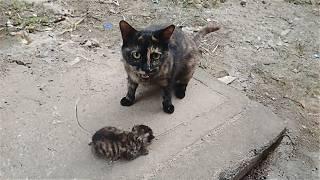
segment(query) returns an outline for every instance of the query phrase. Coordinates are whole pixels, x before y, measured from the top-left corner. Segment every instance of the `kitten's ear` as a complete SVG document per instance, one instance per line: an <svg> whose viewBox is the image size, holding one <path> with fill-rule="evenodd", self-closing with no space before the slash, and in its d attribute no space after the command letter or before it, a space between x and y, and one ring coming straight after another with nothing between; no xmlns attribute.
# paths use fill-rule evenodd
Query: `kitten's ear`
<svg viewBox="0 0 320 180"><path fill-rule="evenodd" d="M175 29L175 26L173 25L171 25L161 30L160 31L160 39L165 41L166 42L170 40L171 36L173 33Z"/></svg>
<svg viewBox="0 0 320 180"><path fill-rule="evenodd" d="M125 21L123 20L121 20L119 24L120 29L123 41L127 41L130 36L137 32L134 28Z"/></svg>

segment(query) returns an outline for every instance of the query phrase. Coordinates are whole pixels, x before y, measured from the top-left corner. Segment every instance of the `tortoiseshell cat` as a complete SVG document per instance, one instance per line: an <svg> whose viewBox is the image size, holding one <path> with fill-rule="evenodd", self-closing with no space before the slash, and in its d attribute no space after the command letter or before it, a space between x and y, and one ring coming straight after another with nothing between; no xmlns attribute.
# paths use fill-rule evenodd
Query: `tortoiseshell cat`
<svg viewBox="0 0 320 180"><path fill-rule="evenodd" d="M92 138L92 142L88 145L92 145L93 149L98 156L105 157L110 160L115 161L121 158L128 160L132 160L136 158L141 155L147 155L148 153L147 146L151 144L152 139L154 139L153 132L151 128L145 125L136 125L132 128L132 132L124 131L114 127L105 127L97 131Z"/></svg>
<svg viewBox="0 0 320 180"><path fill-rule="evenodd" d="M125 21L121 20L119 24L123 41L122 52L124 66L128 76L128 88L126 96L121 99L121 105L128 106L134 104L135 98L135 94L138 84L158 84L162 89L163 102L162 103L164 112L172 114L174 111L174 107L171 100L171 91L174 89L176 97L181 99L185 97L186 88L189 82L192 77L196 67L199 53L198 44L199 39L206 34L217 30L220 28L212 25L206 27L199 31L197 35L192 39L185 35L180 28L175 28L175 25L165 26L151 26L140 31L136 30Z"/></svg>

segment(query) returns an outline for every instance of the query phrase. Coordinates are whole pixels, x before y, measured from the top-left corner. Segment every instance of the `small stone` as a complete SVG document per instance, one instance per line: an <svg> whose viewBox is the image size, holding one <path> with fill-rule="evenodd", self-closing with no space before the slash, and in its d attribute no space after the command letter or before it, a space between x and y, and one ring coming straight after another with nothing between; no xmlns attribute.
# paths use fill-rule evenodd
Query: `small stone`
<svg viewBox="0 0 320 180"><path fill-rule="evenodd" d="M100 47L99 42L97 40L93 39L89 40L85 40L79 44L81 45L88 46L86 47L93 48Z"/></svg>
<svg viewBox="0 0 320 180"><path fill-rule="evenodd" d="M215 77L219 78L227 76L229 76L229 73L225 70L220 70L222 71L217 71L219 72L215 73Z"/></svg>
<svg viewBox="0 0 320 180"><path fill-rule="evenodd" d="M110 8L109 11L110 13L115 14L117 13L114 9Z"/></svg>
<svg viewBox="0 0 320 180"><path fill-rule="evenodd" d="M228 84L232 83L236 78L237 80L237 77L229 76L223 76L225 77L218 78L218 80L228 85Z"/></svg>
<svg viewBox="0 0 320 180"><path fill-rule="evenodd" d="M300 71L296 69L296 68L292 70L294 73L298 73Z"/></svg>
<svg viewBox="0 0 320 180"><path fill-rule="evenodd" d="M245 1L247 0L241 0L240 5L244 7L245 7L247 2Z"/></svg>
<svg viewBox="0 0 320 180"><path fill-rule="evenodd" d="M6 26L9 27L13 27L12 23L9 19L6 23Z"/></svg>

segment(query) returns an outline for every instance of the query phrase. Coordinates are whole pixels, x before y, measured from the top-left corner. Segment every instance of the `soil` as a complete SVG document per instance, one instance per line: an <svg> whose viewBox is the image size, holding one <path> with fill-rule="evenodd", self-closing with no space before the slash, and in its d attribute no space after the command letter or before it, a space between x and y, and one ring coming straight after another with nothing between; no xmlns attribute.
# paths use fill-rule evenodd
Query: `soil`
<svg viewBox="0 0 320 180"><path fill-rule="evenodd" d="M59 81L64 78L64 73L71 71L77 71L77 65L84 62L89 70L92 65L105 66L104 61L115 61L108 58L110 54L119 52L121 41L118 25L119 20L125 19L135 27L142 27L156 23L166 23L170 22L191 32L206 24L210 21L216 21L222 26L220 31L208 35L202 40L201 47L203 57L198 65L217 78L229 75L237 78L230 85L246 94L250 98L263 104L273 110L276 114L287 122L288 133L278 148L258 167L247 175L244 179L319 179L320 93L319 69L320 65L320 15L319 2L315 1L293 0L273 0L269 1L259 0L248 1L182 0L134 0L130 1L120 0L92 0L88 1L66 0L27 0L28 4L20 1L0 1L0 112L13 111L21 111L29 105L55 110L54 103L62 98L64 93L59 91ZM104 92L104 89L94 89L94 84L90 84L90 73L78 74L87 80L79 86L83 95L88 91ZM52 123L59 123L59 114L53 113ZM17 83L22 79L26 79L25 83ZM104 72L100 72L103 80Z"/></svg>

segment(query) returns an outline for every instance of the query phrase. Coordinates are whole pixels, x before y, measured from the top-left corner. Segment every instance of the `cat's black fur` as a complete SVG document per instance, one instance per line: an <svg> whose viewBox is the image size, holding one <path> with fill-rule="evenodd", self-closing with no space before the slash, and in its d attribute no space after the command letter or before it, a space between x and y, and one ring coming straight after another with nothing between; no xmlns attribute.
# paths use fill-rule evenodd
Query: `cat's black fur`
<svg viewBox="0 0 320 180"><path fill-rule="evenodd" d="M162 103L164 112L169 113L174 113L174 107L171 100L171 91L174 89L176 97L181 99L185 97L186 88L193 75L198 59L199 52L197 43L200 37L208 33L218 30L220 28L216 26L208 26L203 29L192 39L187 36L178 28L173 25L165 26L151 26L139 31L135 29L126 22L124 21L120 21L120 28L123 40L122 51L123 60L125 69L128 75L128 88L127 95L121 99L121 105L125 106L129 106L133 104L135 100L135 93L139 84L158 84L162 89L162 95L163 99Z"/></svg>

